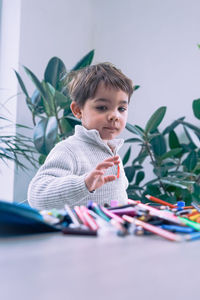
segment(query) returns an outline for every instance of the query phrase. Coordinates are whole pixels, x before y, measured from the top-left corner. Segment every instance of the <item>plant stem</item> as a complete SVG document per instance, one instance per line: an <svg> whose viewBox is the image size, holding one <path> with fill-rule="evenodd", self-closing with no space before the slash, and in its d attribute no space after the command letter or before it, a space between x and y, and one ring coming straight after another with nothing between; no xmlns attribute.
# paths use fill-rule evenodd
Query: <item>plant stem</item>
<svg viewBox="0 0 200 300"><path fill-rule="evenodd" d="M147 153L148 152L152 163L155 169L157 166L157 164L152 152L150 148L150 145L148 140L146 138L144 141L146 149L147 149ZM164 186L162 182L161 183L161 179L160 176L156 175L158 179L158 181L160 185L160 186L163 190L164 193L166 193L165 187Z"/></svg>

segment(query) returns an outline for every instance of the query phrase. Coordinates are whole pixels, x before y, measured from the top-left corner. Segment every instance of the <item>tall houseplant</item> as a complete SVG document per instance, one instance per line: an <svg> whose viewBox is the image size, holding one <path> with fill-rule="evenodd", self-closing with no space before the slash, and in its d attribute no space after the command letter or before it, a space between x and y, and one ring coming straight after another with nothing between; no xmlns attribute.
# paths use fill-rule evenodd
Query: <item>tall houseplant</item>
<svg viewBox="0 0 200 300"><path fill-rule="evenodd" d="M15 133L15 128L25 128L27 129L28 127L11 122L3 113L4 105L0 103L0 159L3 163L7 164L8 161L11 161L15 162L16 166L25 169L27 168L26 164L22 162L21 158L24 157L23 158L34 166L36 165L36 162L34 157L35 149L33 146L32 139L23 135L19 133Z"/></svg>
<svg viewBox="0 0 200 300"><path fill-rule="evenodd" d="M32 71L26 67L23 67L35 86L35 90L32 96L30 96L21 77L17 71L15 71L18 81L25 96L27 105L31 112L34 127L33 140L35 147L40 154L39 163L42 164L50 151L58 141L72 134L75 125L81 122L73 116L70 107L71 100L68 94L65 83L68 75L69 74L63 61L57 57L53 57L49 61L44 73L44 78L41 82ZM94 56L94 50L92 50L83 57L70 71L75 71L91 64Z"/></svg>
<svg viewBox="0 0 200 300"><path fill-rule="evenodd" d="M146 124L145 128L135 125L127 124L126 127L134 136L124 142L138 145L140 150L136 157L132 161L128 166L131 155L131 144L122 160L125 166L125 171L129 181L128 193L130 198L146 201L145 195L150 194L162 199L167 199L168 202L175 203L179 200L184 200L188 206L192 200L196 200L200 202L200 128L186 121L184 117L178 119L161 131L159 127L166 113L166 107L160 107L155 111ZM193 112L195 117L200 121L200 99L193 100ZM150 162L152 179L149 181L145 182L145 170L144 163L147 159ZM178 137L177 131L181 126L182 131Z"/></svg>

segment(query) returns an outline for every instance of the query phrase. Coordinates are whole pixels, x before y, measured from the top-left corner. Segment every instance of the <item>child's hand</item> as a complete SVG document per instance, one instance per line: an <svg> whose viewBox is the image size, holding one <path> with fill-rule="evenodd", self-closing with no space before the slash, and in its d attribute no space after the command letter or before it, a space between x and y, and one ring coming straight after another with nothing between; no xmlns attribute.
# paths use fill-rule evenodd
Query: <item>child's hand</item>
<svg viewBox="0 0 200 300"><path fill-rule="evenodd" d="M104 184L115 180L117 176L113 175L109 175L105 176L104 175L105 170L114 165L118 165L120 163L119 158L119 156L115 156L110 158L104 160L104 161L97 165L98 166L85 177L85 182L87 187L90 192L100 187Z"/></svg>

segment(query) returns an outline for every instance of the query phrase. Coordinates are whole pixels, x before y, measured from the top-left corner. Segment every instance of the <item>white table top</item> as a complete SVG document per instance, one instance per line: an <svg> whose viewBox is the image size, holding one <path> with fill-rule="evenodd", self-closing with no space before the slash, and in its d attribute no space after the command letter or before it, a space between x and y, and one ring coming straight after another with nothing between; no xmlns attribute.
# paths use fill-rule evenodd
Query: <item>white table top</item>
<svg viewBox="0 0 200 300"><path fill-rule="evenodd" d="M200 295L199 288L200 240L182 243L171 242L157 236L146 236L138 237L134 236L120 237L116 236L84 237L70 236L59 233L40 234L13 238L0 238L0 294L2 300L23 300L42 299L47 300L62 299L70 300L85 299L90 300L117 299L160 299L180 300L199 299Z"/></svg>

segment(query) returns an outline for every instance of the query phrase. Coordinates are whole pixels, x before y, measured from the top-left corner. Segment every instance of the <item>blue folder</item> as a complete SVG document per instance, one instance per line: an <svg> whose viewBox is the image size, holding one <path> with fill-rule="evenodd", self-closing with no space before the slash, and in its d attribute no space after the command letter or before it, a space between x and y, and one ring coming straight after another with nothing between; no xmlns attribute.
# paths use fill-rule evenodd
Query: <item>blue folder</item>
<svg viewBox="0 0 200 300"><path fill-rule="evenodd" d="M0 236L22 235L27 234L35 233L54 232L62 230L58 226L49 224L44 221L42 216L37 210L32 208L27 205L23 204L6 202L4 201L0 201Z"/></svg>

